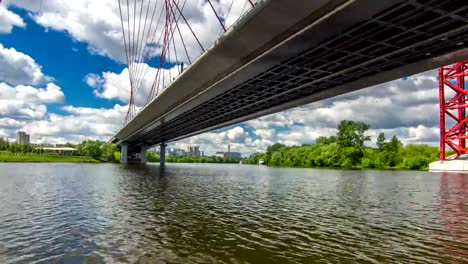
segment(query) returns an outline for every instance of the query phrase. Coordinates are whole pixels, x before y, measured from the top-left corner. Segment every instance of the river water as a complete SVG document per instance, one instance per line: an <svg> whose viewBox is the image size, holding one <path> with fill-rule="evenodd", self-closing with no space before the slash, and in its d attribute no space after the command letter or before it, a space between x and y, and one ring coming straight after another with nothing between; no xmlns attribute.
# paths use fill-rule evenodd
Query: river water
<svg viewBox="0 0 468 264"><path fill-rule="evenodd" d="M18 164L0 164L0 263L233 263L370 263L393 262L416 263L468 263L468 175L419 172L366 171L346 171L274 168L247 165L201 164L168 164L163 172L157 164L126 167L116 164Z"/></svg>

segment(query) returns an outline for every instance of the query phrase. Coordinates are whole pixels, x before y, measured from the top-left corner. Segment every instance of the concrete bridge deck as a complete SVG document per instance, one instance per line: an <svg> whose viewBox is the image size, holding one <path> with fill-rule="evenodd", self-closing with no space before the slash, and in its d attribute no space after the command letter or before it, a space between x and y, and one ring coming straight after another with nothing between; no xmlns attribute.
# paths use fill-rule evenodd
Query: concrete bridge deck
<svg viewBox="0 0 468 264"><path fill-rule="evenodd" d="M360 89L445 65L468 58L468 6L464 0L316 0L266 0L257 5L237 26L233 28L176 80L118 132L111 141L115 143L127 143L130 149L173 141L264 115Z"/></svg>

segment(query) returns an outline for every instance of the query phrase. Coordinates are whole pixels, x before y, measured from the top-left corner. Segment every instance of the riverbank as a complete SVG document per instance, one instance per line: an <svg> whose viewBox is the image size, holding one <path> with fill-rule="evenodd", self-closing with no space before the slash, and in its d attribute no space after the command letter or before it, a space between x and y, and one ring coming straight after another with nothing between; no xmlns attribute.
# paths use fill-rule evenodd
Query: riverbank
<svg viewBox="0 0 468 264"><path fill-rule="evenodd" d="M28 155L10 155L0 154L0 162L59 162L82 163L101 163L101 161L95 159L90 157L65 156L50 156Z"/></svg>
<svg viewBox="0 0 468 264"><path fill-rule="evenodd" d="M411 169L410 168L394 167L369 168L359 167L318 167L296 166L286 166L276 165L272 166L266 165L259 165L262 166L274 168L288 168L295 169L293 168L302 169L327 170L351 171L401 171L403 172L408 171L406 172L413 171L428 171L430 167L423 167ZM254 165L256 164L251 164L245 163L245 165Z"/></svg>
<svg viewBox="0 0 468 264"><path fill-rule="evenodd" d="M242 158L227 158L212 156L188 157L190 156L167 156L166 158L166 162L169 163L226 163L235 164L240 162ZM160 158L158 153L151 152L147 152L147 161L150 162L159 162Z"/></svg>

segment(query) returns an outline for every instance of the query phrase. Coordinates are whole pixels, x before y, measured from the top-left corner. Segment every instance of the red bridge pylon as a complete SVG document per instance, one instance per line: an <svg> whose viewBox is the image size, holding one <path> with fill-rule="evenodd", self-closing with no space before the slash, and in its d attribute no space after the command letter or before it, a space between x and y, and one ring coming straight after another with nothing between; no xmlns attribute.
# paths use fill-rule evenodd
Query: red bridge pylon
<svg viewBox="0 0 468 264"><path fill-rule="evenodd" d="M467 101L468 92L465 88L465 77L468 76L468 61L464 61L448 66L439 68L439 94L440 116L440 160L446 160L446 146L448 146L455 151L455 158L463 154L468 154L468 150L466 147L466 140L468 136L468 118L466 114L468 106Z"/></svg>

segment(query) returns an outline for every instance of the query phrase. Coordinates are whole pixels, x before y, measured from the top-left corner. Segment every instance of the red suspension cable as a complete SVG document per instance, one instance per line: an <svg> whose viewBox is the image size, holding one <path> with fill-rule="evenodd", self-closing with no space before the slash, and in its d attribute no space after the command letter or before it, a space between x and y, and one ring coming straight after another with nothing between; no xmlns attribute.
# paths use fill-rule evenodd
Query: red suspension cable
<svg viewBox="0 0 468 264"><path fill-rule="evenodd" d="M176 2L175 4L175 0L172 0L172 1L184 20L192 34L195 38L203 52L205 52L205 50L201 43L194 32L192 28L185 17L182 12L179 8L177 4Z"/></svg>
<svg viewBox="0 0 468 264"><path fill-rule="evenodd" d="M208 2L211 7L211 9L212 9L220 24L224 31L225 33L226 31L226 30L225 26L222 21L215 9L211 2L211 0L208 0Z"/></svg>

